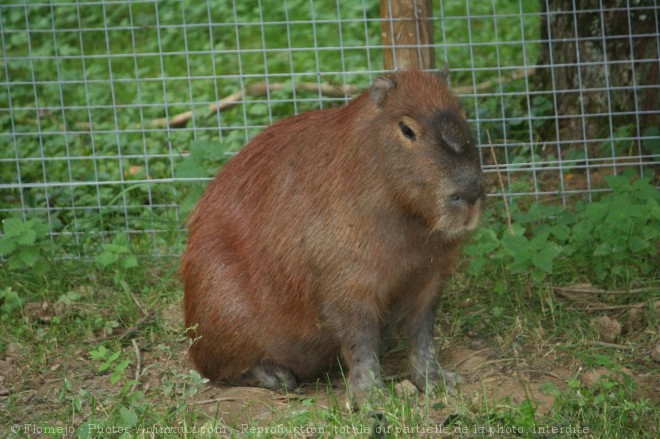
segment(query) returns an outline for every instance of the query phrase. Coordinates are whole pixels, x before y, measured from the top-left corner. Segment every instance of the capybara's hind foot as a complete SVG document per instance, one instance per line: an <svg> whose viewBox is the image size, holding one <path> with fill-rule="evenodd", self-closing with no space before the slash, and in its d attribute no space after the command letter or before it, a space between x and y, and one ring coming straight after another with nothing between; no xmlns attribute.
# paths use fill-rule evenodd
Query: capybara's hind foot
<svg viewBox="0 0 660 439"><path fill-rule="evenodd" d="M276 391L293 391L297 386L296 379L291 370L285 367L269 364L261 364L253 367L241 374L238 384L256 387L261 387Z"/></svg>

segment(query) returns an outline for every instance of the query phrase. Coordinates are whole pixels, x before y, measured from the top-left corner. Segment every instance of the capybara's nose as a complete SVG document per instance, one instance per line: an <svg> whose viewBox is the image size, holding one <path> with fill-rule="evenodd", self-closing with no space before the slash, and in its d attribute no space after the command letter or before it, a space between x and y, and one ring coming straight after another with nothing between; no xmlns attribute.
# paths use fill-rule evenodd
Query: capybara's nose
<svg viewBox="0 0 660 439"><path fill-rule="evenodd" d="M466 185L462 188L451 195L450 198L452 204L455 205L468 204L466 205L472 206L476 204L476 202L484 196L484 191L483 187L479 182L473 181Z"/></svg>

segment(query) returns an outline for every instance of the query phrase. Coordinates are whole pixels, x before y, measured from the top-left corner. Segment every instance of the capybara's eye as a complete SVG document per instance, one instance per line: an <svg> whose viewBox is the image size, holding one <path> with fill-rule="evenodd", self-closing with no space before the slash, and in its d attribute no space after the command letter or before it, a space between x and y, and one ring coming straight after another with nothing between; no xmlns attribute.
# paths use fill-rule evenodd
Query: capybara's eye
<svg viewBox="0 0 660 439"><path fill-rule="evenodd" d="M399 125L400 129L404 136L412 140L416 140L416 136L413 130L402 122L400 122Z"/></svg>

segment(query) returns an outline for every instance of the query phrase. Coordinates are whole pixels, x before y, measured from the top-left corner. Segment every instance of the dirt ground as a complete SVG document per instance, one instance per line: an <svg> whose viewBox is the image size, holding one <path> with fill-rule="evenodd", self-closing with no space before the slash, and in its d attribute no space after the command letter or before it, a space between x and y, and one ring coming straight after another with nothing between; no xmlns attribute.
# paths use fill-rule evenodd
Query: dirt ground
<svg viewBox="0 0 660 439"><path fill-rule="evenodd" d="M508 396L512 405L521 403L530 397L533 399L537 410L545 414L553 404L554 398L541 392L541 386L549 380L559 388L565 387L566 379L572 374L569 369L540 370L522 360L497 358L496 352L491 348L473 345L468 342L459 344L442 352L440 360L447 370L459 372L465 382L460 387L461 396L477 403L483 402L485 394L491 403L499 402ZM331 376L332 394L328 393L326 384L304 383L298 393L283 395L266 389L209 385L196 396L196 403L215 411L217 402L222 401L220 414L228 425L239 425L252 420L271 420L279 414L297 409L303 400L313 398L318 407L328 407L336 403L335 398L341 406L346 406L347 397L341 375ZM383 365L386 380L390 378L403 384L405 388L412 387L411 383L401 376L397 377L394 372L399 361L391 360ZM440 424L451 415L451 397L450 403L443 409L437 411L432 415ZM443 396L428 396L442 402Z"/></svg>
<svg viewBox="0 0 660 439"><path fill-rule="evenodd" d="M520 345L503 351L495 342L465 337L453 340L440 350L440 361L445 369L458 372L465 381L460 388L459 400L482 404L487 398L490 408L508 398L508 404L515 405L531 399L538 414L548 413L555 399L542 391L542 385L549 382L563 390L569 377L576 376L586 385L598 379L599 375L608 373L606 369L585 371L557 356L552 348L547 348L547 355L530 354ZM84 389L94 394L117 392L118 387L109 383L108 374L96 372L97 365L90 360L88 352L95 345L85 342L78 348L60 347L61 354L46 358L38 369L25 358L31 351L11 343L0 360L0 400L6 401L11 396L14 405L23 408L20 415L24 419L39 419L43 413L51 413L62 409L64 392L73 395ZM285 395L263 389L210 384L203 384L195 395L188 397L187 403L205 411L229 427L250 423L267 423L302 407L305 400L313 399L316 407L327 407L338 403L345 407L346 397L341 376L333 376L331 393L325 381L317 383L304 383L297 392ZM180 335L181 322L179 306L172 306L160 316L170 335L168 341L139 339L124 342L126 357L139 358L139 367L134 360L126 373L131 379L138 371L141 390L153 401L158 401L163 383L171 382L177 386L177 375L186 373L192 368L185 354L187 343ZM430 406L442 406L430 414L432 420L442 424L455 413L456 404L441 395L429 397L445 403ZM627 371L652 400L658 401L660 393L659 383L651 376L635 376L631 371ZM396 373L401 358L385 358L383 365L385 378L404 383L398 387L413 386ZM183 393L180 387L173 396ZM35 306L36 312L44 312Z"/></svg>

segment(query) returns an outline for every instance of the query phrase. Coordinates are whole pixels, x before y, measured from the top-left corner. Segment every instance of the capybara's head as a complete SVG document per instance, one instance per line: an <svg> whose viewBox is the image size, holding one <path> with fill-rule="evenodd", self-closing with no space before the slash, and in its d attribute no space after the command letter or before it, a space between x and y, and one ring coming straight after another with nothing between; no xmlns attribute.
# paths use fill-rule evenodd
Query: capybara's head
<svg viewBox="0 0 660 439"><path fill-rule="evenodd" d="M373 133L374 138L381 147L377 152L384 155L390 183L400 200L410 209L412 214L421 216L433 231L440 233L448 239L455 239L476 228L485 200L485 195L477 145L470 132L465 114L458 101L449 91L444 77L417 71L402 71L388 78L377 77L369 92L375 108L373 122L377 128Z"/></svg>

